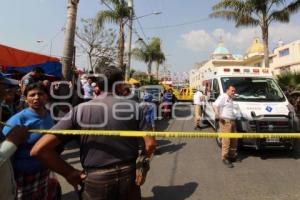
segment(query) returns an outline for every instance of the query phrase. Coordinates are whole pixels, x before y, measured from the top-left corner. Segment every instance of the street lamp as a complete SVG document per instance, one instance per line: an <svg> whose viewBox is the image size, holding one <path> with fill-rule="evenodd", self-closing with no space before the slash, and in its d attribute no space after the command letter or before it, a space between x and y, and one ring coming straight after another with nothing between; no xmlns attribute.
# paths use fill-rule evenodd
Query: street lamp
<svg viewBox="0 0 300 200"><path fill-rule="evenodd" d="M49 54L51 57L52 49L52 40L50 40L50 54ZM42 40L36 40L37 43L44 43L46 41Z"/></svg>
<svg viewBox="0 0 300 200"><path fill-rule="evenodd" d="M153 12L148 14L147 14L137 17L133 18L133 20L139 19L145 17L152 15L159 15L163 13L161 12Z"/></svg>
<svg viewBox="0 0 300 200"><path fill-rule="evenodd" d="M125 73L125 81L128 81L130 76L131 58L131 53L132 35L132 30L133 20L140 19L140 18L152 15L158 15L162 13L163 12L154 12L141 16L133 18L134 13L133 12L133 0L128 0L128 6L130 9L129 26L129 35L128 52L128 62Z"/></svg>

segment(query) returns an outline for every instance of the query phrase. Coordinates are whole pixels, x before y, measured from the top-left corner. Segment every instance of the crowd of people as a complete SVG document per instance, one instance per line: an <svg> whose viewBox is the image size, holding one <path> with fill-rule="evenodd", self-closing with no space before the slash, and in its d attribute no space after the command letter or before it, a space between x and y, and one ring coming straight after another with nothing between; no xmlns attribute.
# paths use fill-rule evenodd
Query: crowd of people
<svg viewBox="0 0 300 200"><path fill-rule="evenodd" d="M107 79L107 87L106 96L99 98L93 98L101 93L101 83L96 83L88 79L82 86L84 97L84 102L78 105L67 113L67 117L55 123L46 107L49 98L49 82L39 79L40 73L34 70L21 79L21 92L20 103L22 107L16 110L11 106L14 102L12 93L8 92L1 105L3 112L1 121L5 121L1 136L0 151L0 173L2 177L0 190L0 199L17 199L48 200L61 199L61 188L53 172L61 174L76 189L81 199L122 199L127 200L141 199L140 185L144 182L145 178L139 175L145 176L145 170L150 168L145 166L153 155L156 144L154 137L137 138L133 137L117 137L86 135L80 137L46 134L30 132L27 130L40 129L73 129L86 130L90 129L111 130L155 130L155 125L153 107L151 103L151 93L144 96L145 103L139 107L135 106L136 102L130 98L118 98L112 94L114 85L117 94L125 95L127 90L124 84L114 84L123 80L122 71L111 65L110 67L103 67L101 72ZM74 139L80 141L80 158L83 170L75 169L59 157L65 144ZM119 104L121 109L126 110L126 112L115 113L113 108ZM116 113L120 115L123 120L115 117ZM143 169L137 168L137 166L146 167ZM136 160L143 164L137 165Z"/></svg>
<svg viewBox="0 0 300 200"><path fill-rule="evenodd" d="M54 172L60 174L72 185L81 199L136 200L141 199L140 185L145 181L146 172L149 168L149 161L153 156L156 145L155 137L119 137L88 135L74 136L59 135L30 132L28 130L38 129L69 130L134 130L155 131L156 127L155 122L157 107L152 101L154 96L149 93L144 94L142 101L139 105L126 84L119 84L123 79L122 71L116 67L111 66L101 68L101 72L107 79L107 86L105 91L102 82L91 77L82 80L80 85L84 101L62 115L66 116L55 122L46 105L51 98L50 88L57 90L59 86L51 87L50 81L41 79L43 73L40 68L36 68L21 79L20 89L21 93L18 105L15 95L11 90L7 90L1 105L1 122L6 122L2 128L0 148L0 173L3 178L0 181L6 187L0 187L0 199L11 199L54 200L61 199L62 194L60 185L55 176ZM219 96L214 103L214 108L221 132L236 132L235 118L233 111L233 99L236 89L230 85L224 94ZM80 141L80 159L83 170L76 169L60 157L65 144L72 140ZM233 168L232 162L237 161L237 139L222 139L221 159L227 167ZM194 124L195 130L201 130L202 105L205 100L204 94L199 90L194 95L193 101L194 105ZM162 112L164 120L172 117L172 104L174 99L171 90L165 90L162 95ZM118 106L121 112L116 111Z"/></svg>

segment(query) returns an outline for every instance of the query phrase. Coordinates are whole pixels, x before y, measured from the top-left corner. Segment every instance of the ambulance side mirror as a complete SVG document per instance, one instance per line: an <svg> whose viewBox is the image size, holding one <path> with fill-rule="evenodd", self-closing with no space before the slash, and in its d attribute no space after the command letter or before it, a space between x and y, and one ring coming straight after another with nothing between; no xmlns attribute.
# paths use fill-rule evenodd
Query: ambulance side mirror
<svg viewBox="0 0 300 200"><path fill-rule="evenodd" d="M216 92L212 91L209 97L208 101L210 102L214 102L216 100L215 96L215 93Z"/></svg>
<svg viewBox="0 0 300 200"><path fill-rule="evenodd" d="M212 96L211 94L208 100L208 102L215 102L216 98L215 100L213 93Z"/></svg>

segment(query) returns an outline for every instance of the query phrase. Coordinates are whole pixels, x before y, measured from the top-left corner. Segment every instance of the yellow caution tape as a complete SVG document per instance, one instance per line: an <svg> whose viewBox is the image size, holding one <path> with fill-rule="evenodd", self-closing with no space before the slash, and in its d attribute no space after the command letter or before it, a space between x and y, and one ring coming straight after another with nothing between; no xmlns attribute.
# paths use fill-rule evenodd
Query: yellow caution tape
<svg viewBox="0 0 300 200"><path fill-rule="evenodd" d="M113 131L103 130L29 130L32 132L47 133L52 134L75 135L87 135L110 136L133 137L143 137L147 136L158 137L167 137L165 138L174 137L197 138L218 138L216 137L225 138L300 138L300 133L222 133L200 132L188 132L162 131L164 132L158 131L151 132L147 131L117 131L111 130Z"/></svg>
<svg viewBox="0 0 300 200"><path fill-rule="evenodd" d="M168 138L172 137L199 138L218 138L216 137L225 138L300 138L300 133L227 133L205 132L189 132L167 131L129 131L107 130L58 130L32 129L28 131L31 132L49 134L75 135L86 135L109 136L132 137L143 137L147 136L158 137L163 137ZM13 126L0 122L0 124L10 127Z"/></svg>

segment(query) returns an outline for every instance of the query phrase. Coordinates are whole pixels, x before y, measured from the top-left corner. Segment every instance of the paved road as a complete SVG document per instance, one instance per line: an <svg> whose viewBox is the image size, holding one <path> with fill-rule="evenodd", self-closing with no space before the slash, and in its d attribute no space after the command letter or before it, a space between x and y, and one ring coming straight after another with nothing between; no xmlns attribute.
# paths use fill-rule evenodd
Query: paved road
<svg viewBox="0 0 300 200"><path fill-rule="evenodd" d="M300 175L299 171L300 163L300 155L299 151L292 153L281 150L270 150L260 153L251 149L242 149L240 153L243 159L241 163L237 163L233 169L226 168L220 161L220 150L217 146L214 139L192 139L177 138L173 139L158 139L158 153L153 160L151 165L151 169L146 182L142 188L143 200L215 200L219 199L224 200L300 200ZM171 120L159 122L159 128L164 130L189 131L193 131L193 125L191 120ZM78 149L74 148L65 152L64 157L71 163L79 167ZM61 179L63 187L64 200L71 199L76 199L76 195L72 192L72 188ZM212 129L206 126L205 131L212 131Z"/></svg>

